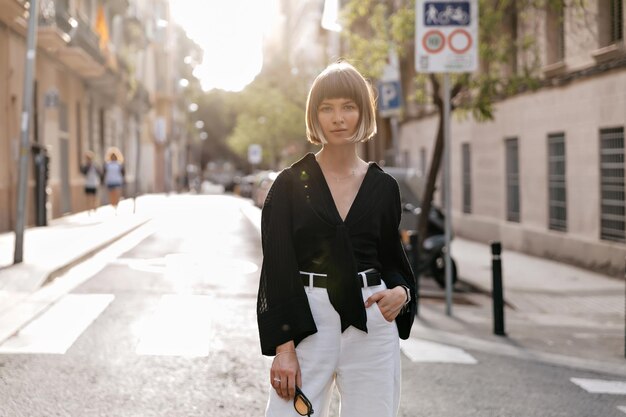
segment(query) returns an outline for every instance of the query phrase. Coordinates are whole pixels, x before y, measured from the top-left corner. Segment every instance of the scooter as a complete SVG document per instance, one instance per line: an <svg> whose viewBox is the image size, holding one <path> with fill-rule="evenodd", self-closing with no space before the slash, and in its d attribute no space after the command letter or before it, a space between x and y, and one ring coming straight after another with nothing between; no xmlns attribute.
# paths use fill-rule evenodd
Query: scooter
<svg viewBox="0 0 626 417"><path fill-rule="evenodd" d="M417 240L417 222L421 209L407 202L403 207L403 214L414 216L415 229L401 229L403 240L404 249L416 276L424 275L432 277L441 288L445 288L445 253L447 249L445 242L445 229L444 216L441 210L433 206L429 214L427 234L423 241L421 250L416 250ZM452 286L457 282L457 269L455 260L451 258Z"/></svg>

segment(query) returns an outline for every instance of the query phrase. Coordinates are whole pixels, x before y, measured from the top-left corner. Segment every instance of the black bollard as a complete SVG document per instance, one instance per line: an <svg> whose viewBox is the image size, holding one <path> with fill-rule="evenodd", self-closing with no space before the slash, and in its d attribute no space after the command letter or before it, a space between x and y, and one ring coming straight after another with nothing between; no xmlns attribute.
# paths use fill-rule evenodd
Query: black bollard
<svg viewBox="0 0 626 417"><path fill-rule="evenodd" d="M501 264L501 254L502 248L501 243L496 241L497 242L491 242L492 262L492 292L493 304L494 326L494 334L506 337L504 321L504 307L503 290Z"/></svg>

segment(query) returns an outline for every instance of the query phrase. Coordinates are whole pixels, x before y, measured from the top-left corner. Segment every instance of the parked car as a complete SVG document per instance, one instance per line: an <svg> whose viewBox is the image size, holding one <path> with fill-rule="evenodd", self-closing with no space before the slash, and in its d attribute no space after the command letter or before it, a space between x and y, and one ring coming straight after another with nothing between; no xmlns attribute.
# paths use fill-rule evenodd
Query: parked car
<svg viewBox="0 0 626 417"><path fill-rule="evenodd" d="M420 197L424 188L424 179L411 169L392 167L386 167L385 171L394 177L398 183L401 195L402 213L400 225L400 231L405 251L411 263L416 276L424 275L432 277L440 287L445 288L445 253L447 249L445 243L445 216L442 210L433 204L430 210L426 235L423 240L421 249L416 251L414 245L417 240L418 219L421 212L419 195ZM455 260L451 258L452 272L452 285L457 282L457 269Z"/></svg>

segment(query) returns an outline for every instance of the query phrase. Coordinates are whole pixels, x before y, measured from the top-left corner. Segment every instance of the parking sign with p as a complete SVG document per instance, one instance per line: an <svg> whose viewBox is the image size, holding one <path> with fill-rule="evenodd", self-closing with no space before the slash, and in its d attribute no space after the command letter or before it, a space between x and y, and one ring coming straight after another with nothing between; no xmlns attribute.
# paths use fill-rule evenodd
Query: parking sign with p
<svg viewBox="0 0 626 417"><path fill-rule="evenodd" d="M381 81L378 85L378 98L379 112L382 117L391 117L399 114L401 106L401 87L399 81Z"/></svg>

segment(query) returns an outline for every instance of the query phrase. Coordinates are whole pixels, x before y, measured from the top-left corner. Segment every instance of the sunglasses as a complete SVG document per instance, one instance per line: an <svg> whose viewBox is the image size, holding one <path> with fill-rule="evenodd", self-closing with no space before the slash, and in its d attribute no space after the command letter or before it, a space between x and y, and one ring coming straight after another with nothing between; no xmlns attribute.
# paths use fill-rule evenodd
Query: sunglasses
<svg viewBox="0 0 626 417"><path fill-rule="evenodd" d="M311 403L297 385L295 388L294 407L298 414L302 416L309 416L314 413L314 411Z"/></svg>

